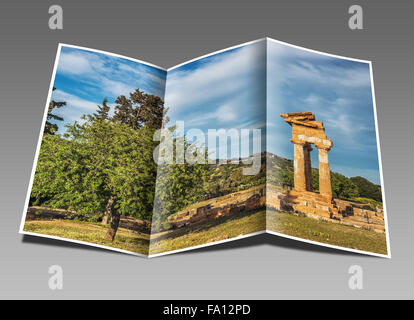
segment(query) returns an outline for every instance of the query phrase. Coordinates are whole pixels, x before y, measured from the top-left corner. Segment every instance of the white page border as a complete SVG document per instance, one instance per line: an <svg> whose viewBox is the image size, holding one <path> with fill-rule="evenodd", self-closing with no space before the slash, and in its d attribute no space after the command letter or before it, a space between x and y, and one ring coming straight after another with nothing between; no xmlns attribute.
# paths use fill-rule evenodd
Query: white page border
<svg viewBox="0 0 414 320"><path fill-rule="evenodd" d="M41 146L42 140L44 133L44 128L46 123L49 103L51 98L56 75L57 69L61 55L60 54L63 47L73 48L112 56L143 64L163 71L167 71L166 69L140 60L108 52L70 44L59 43L56 55L51 79L45 107L35 155L28 187L26 198L19 230L19 234L41 237L64 241L96 247L110 250L137 256L148 257L147 255L125 250L97 244L90 242L83 241L37 233L24 231L24 225L26 221L27 212L35 173Z"/></svg>
<svg viewBox="0 0 414 320"><path fill-rule="evenodd" d="M140 60L112 53L80 46L59 43L54 65L53 71L46 103L40 132L29 184L23 213L19 229L19 233L33 236L37 236L65 241L92 246L133 255L151 258L210 246L249 237L260 234L267 233L283 237L316 245L367 255L380 257L391 258L391 249L389 235L389 230L385 196L382 162L378 127L377 112L373 76L372 61L352 58L328 53L306 48L267 37L247 42L216 51L187 61L172 67L166 69ZM102 245L81 241L53 236L37 233L23 231L34 177L47 116L48 105L50 100L54 83L61 50L62 47L67 47L80 49L109 55L141 63L168 72L177 68L198 60L227 51L248 45L260 42L262 41L269 41L310 52L351 61L366 63L369 65L375 123L377 145L377 149L380 173L383 203L385 229L387 246L387 255L343 247L305 239L271 231L265 230L232 238L176 250L169 251L152 255L146 255Z"/></svg>

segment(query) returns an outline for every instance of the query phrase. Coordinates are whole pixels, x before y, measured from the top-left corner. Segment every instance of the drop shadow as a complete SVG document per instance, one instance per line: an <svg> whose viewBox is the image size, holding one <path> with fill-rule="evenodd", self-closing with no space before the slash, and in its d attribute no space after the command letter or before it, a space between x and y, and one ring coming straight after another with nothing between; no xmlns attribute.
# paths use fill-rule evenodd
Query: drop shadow
<svg viewBox="0 0 414 320"><path fill-rule="evenodd" d="M25 244L33 245L49 246L53 246L63 248L68 248L80 250L86 250L98 252L103 252L115 254L124 254L124 253L116 251L111 250L111 247L108 247L108 249L97 247L92 245L82 244L69 241L71 240L49 238L41 236L23 234L22 240L21 242Z"/></svg>
<svg viewBox="0 0 414 320"><path fill-rule="evenodd" d="M202 252L217 252L243 248L249 248L264 245L269 245L276 247L284 248L296 251L302 251L344 256L360 256L374 258L381 258L356 252L344 251L340 249L331 248L287 238L282 237L269 234L260 234L254 236L227 242L181 252L177 254L196 254ZM108 249L96 247L85 244L80 244L61 239L55 239L32 235L28 235L24 234L22 238L22 243L39 245L44 246L55 246L63 248L67 248L109 253L116 254L124 254L124 253L111 250L110 246Z"/></svg>
<svg viewBox="0 0 414 320"><path fill-rule="evenodd" d="M268 234L261 234L259 235L227 242L202 248L199 248L189 251L182 252L182 254L192 254L201 252L218 251L223 251L240 248L246 248L264 245L270 245L275 247L286 248L291 250L302 251L344 256L362 256L364 257L379 258L374 256L366 255L362 253L348 251L327 247L317 244L313 244L296 240Z"/></svg>

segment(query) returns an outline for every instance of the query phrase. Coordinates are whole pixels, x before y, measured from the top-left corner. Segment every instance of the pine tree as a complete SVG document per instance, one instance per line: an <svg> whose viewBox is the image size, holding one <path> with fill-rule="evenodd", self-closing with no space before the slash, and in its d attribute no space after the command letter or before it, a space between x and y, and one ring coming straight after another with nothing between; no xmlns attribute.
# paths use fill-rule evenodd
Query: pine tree
<svg viewBox="0 0 414 320"><path fill-rule="evenodd" d="M106 97L102 102L102 106L98 105L98 109L94 115L93 115L97 121L103 120L107 120L109 119L109 115L108 115L110 108L107 104L108 101Z"/></svg>
<svg viewBox="0 0 414 320"><path fill-rule="evenodd" d="M154 129L160 129L163 123L163 115L165 114L166 110L164 106L164 102L160 97L145 93L137 88L134 92L130 93L129 99L123 95L116 99L115 113L112 119L114 121L126 124L135 129L139 129L144 126ZM164 123L168 121L168 119L164 119Z"/></svg>
<svg viewBox="0 0 414 320"><path fill-rule="evenodd" d="M59 102L52 100L51 100L49 104L48 110L46 123L45 126L44 133L53 135L58 129L58 128L57 124L55 124L48 121L50 120L54 120L61 121L65 120L63 118L51 112L56 108L61 108L61 107L66 105L66 102ZM55 86L54 88L53 86L53 91L56 90Z"/></svg>

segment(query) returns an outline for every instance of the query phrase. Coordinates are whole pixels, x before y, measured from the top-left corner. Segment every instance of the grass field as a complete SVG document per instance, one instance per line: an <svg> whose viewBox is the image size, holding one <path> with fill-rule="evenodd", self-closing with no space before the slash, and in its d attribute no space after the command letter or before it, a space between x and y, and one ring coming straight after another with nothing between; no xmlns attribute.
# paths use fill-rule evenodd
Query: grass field
<svg viewBox="0 0 414 320"><path fill-rule="evenodd" d="M108 227L98 223L85 222L73 220L36 220L32 221L26 221L24 228L24 231L49 235L76 240L83 241L138 253L148 255L149 235L121 228L118 229L114 242L109 241L104 239Z"/></svg>
<svg viewBox="0 0 414 320"><path fill-rule="evenodd" d="M254 213L243 213L237 216L220 218L209 222L187 227L180 229L172 230L152 235L152 241L151 254L186 248L198 245L230 238L266 229L265 228L265 211L261 211ZM35 220L26 222L24 230L30 232L49 235L93 243L144 254L148 254L149 235L136 232L121 228L119 228L113 243L104 239L104 237L107 231L107 227L98 223L85 222L73 220Z"/></svg>
<svg viewBox="0 0 414 320"><path fill-rule="evenodd" d="M267 229L272 231L323 243L327 244L376 253L387 254L386 238L385 233L378 233L374 231L362 229L350 226L299 216L285 212L267 211Z"/></svg>
<svg viewBox="0 0 414 320"><path fill-rule="evenodd" d="M267 216L267 229L272 231L323 243L382 254L386 254L387 250L385 234L344 225L323 221L282 212L268 211ZM154 254L191 247L208 243L227 239L264 230L266 225L266 217L265 210L255 212L246 212L231 216L220 218L207 222L164 232L156 233L151 236L151 243L150 254ZM108 227L98 223L94 223L69 220L26 221L24 230L30 232L89 242L148 255L148 247L150 240L148 235L120 228L113 243L104 239Z"/></svg>
<svg viewBox="0 0 414 320"><path fill-rule="evenodd" d="M191 247L217 241L223 240L264 230L266 225L266 220L265 210L255 212L246 212L231 216L220 218L207 222L174 230L159 233L151 235L151 241L150 254L154 254Z"/></svg>

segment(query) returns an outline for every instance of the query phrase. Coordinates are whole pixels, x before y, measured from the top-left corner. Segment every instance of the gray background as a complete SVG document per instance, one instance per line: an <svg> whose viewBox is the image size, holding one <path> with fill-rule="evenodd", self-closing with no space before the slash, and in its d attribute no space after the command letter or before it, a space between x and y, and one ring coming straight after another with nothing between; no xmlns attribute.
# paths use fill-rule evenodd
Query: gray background
<svg viewBox="0 0 414 320"><path fill-rule="evenodd" d="M0 172L1 221L0 244L0 298L344 298L414 298L414 264L413 169L414 110L413 105L413 1L255 1L117 1L64 2L60 1L2 1L0 5ZM149 260L113 252L51 240L19 235L18 230L27 189L58 42L80 45L130 56L162 66L169 67L200 55L265 36L330 53L373 61L380 134L392 252L392 260L341 252L266 235L227 244ZM364 7L364 30L352 31L347 27L348 7L356 2ZM364 290L354 292L348 288L348 267L355 263L364 267ZM48 6L61 3L64 13L64 30L54 31L48 29ZM62 265L64 272L64 290L54 291L48 289L48 267L53 264Z"/></svg>

